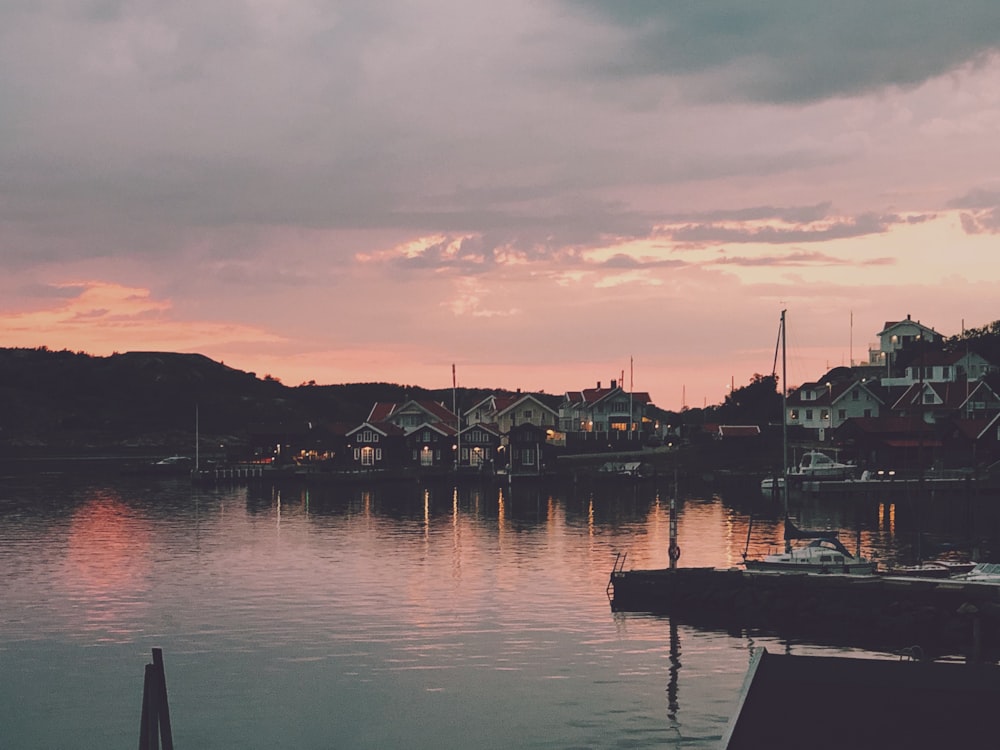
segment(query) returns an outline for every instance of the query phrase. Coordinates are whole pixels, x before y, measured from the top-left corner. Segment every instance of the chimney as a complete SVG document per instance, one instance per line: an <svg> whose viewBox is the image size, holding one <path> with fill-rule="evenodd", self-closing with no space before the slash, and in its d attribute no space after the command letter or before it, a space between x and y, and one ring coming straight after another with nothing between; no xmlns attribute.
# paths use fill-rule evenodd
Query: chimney
<svg viewBox="0 0 1000 750"><path fill-rule="evenodd" d="M615 389L617 386L617 380L613 379L612 378L611 385L611 389Z"/></svg>
<svg viewBox="0 0 1000 750"><path fill-rule="evenodd" d="M599 391L601 388L601 381L597 381L596 387Z"/></svg>

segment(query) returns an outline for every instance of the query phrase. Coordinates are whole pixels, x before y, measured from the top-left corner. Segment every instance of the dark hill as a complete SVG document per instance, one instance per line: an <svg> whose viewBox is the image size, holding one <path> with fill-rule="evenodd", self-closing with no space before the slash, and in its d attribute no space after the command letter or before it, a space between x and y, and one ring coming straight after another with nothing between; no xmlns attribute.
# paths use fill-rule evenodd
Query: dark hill
<svg viewBox="0 0 1000 750"><path fill-rule="evenodd" d="M259 427L298 426L307 422L360 424L376 401L402 401L410 398L436 400L452 407L453 390L429 390L414 386L379 383L285 386L276 380L231 368L201 355L157 352L131 352L102 357L68 351L0 348L0 448L8 455L19 455L43 448L62 451L185 452L193 451L196 409L202 442L235 447L241 444ZM486 389L459 388L459 406L467 408L492 391Z"/></svg>

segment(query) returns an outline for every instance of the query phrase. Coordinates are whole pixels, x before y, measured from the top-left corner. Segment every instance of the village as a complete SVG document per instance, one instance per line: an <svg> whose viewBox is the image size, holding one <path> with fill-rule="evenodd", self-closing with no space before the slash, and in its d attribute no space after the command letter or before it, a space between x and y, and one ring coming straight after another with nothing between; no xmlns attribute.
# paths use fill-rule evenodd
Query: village
<svg viewBox="0 0 1000 750"><path fill-rule="evenodd" d="M1000 376L997 364L967 345L960 346L908 314L905 319L886 322L863 363L833 368L814 381L795 386L786 393L782 426L779 406L761 423L692 422L681 416L668 424L647 393L625 388L622 377L558 395L539 393L497 393L468 404L420 399L373 403L366 419L357 425L311 422L291 430L286 425L253 433L245 462L275 470L355 472L389 477L395 473L540 476L557 472L560 458L573 456L608 457L607 466L618 472L631 473L645 456L680 451L689 446L714 444L723 452L758 456L783 428L793 449L790 462L806 451L820 450L872 474L900 476L926 471L984 470L1000 458ZM775 386L773 404L780 404L776 378L764 379ZM761 474L775 467L760 465ZM725 403L717 415L726 416Z"/></svg>

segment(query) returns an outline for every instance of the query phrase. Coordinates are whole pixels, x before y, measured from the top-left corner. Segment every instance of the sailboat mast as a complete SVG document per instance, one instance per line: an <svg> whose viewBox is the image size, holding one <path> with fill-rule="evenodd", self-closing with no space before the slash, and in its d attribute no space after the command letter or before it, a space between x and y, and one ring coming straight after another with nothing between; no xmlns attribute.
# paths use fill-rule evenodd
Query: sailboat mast
<svg viewBox="0 0 1000 750"><path fill-rule="evenodd" d="M782 494L785 513L787 518L788 510L788 449L787 426L787 368L786 345L786 310L782 310L780 323L781 331L782 373L781 389L782 399L782 428L783 464L782 475L784 479L782 486Z"/></svg>

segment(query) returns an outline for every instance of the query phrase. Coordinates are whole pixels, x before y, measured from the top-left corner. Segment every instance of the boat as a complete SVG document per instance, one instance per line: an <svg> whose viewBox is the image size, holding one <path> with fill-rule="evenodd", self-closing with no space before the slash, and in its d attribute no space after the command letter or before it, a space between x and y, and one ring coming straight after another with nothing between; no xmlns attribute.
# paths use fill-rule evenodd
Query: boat
<svg viewBox="0 0 1000 750"><path fill-rule="evenodd" d="M842 463L836 461L821 451L809 451L803 454L798 466L793 473L795 477L804 480L844 480L854 478L857 473L857 466L852 463Z"/></svg>
<svg viewBox="0 0 1000 750"><path fill-rule="evenodd" d="M789 518L788 486L792 477L787 468L788 444L786 412L787 403L786 396L786 311L782 310L779 329L779 340L782 362L782 424L783 476L766 477L760 484L763 494L780 495L784 503L785 521L784 537L785 541L785 552L766 555L759 559L747 559L753 521L752 514L748 525L747 542L743 555L745 568L749 571L779 571L836 572L852 574L874 574L878 564L859 555L853 556L837 538L837 533L832 531L810 531L797 529ZM807 454L810 466L814 465L817 455L833 463L825 454L814 451ZM793 540L810 540L807 545L795 547L791 544Z"/></svg>
<svg viewBox="0 0 1000 750"><path fill-rule="evenodd" d="M969 571L963 574L952 576L956 579L968 582L989 583L1000 584L1000 564L994 563L978 563Z"/></svg>
<svg viewBox="0 0 1000 750"><path fill-rule="evenodd" d="M652 475L652 467L645 463L637 461L630 462L607 462L601 465L598 470L598 476L602 478L624 478L641 479L646 478Z"/></svg>
<svg viewBox="0 0 1000 750"><path fill-rule="evenodd" d="M744 559L744 566L749 571L837 573L867 575L876 573L877 562L850 553L839 540L836 531L811 531L798 529L786 516L784 533L785 545L784 552L770 554L758 559ZM807 544L797 547L792 545L792 540L809 540Z"/></svg>

